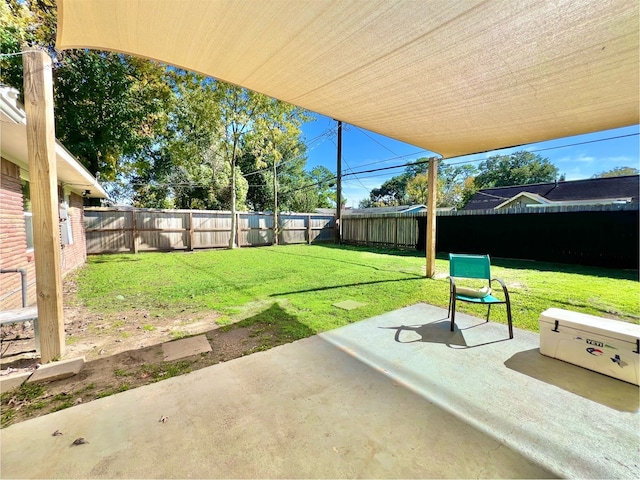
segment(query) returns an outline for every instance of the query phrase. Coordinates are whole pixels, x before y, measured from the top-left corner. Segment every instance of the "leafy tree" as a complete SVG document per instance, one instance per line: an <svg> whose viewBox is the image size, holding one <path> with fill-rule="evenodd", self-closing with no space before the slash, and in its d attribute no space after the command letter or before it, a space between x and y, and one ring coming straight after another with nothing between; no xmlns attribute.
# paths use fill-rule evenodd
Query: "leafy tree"
<svg viewBox="0 0 640 480"><path fill-rule="evenodd" d="M335 196L333 188L335 185L335 175L330 170L323 166L316 166L309 172L309 178L314 187L312 191L316 201L313 208L330 208L335 205Z"/></svg>
<svg viewBox="0 0 640 480"><path fill-rule="evenodd" d="M268 97L263 97L256 110L251 134L247 137L256 161L255 166L259 168L270 168L272 172L273 202L274 223L276 227L274 234L274 242L278 244L277 219L279 208L285 205L292 206L292 199L284 198L279 192L286 183L291 183L293 173L293 180L304 178L303 166L304 162L302 155L306 150L305 145L300 141L301 125L311 118L303 109Z"/></svg>
<svg viewBox="0 0 640 480"><path fill-rule="evenodd" d="M217 99L220 110L220 124L217 131L218 138L217 149L231 168L230 203L232 214L231 234L229 248L235 248L235 212L238 205L236 201L236 183L238 178L245 182L238 167L240 161L245 153L250 153L256 161L256 168L270 167L273 169L273 187L278 185L279 178L277 170L279 164L286 158L294 160L300 158L300 126L307 117L304 111L299 108L242 88L221 82L216 82ZM277 212L276 195L274 195L274 212Z"/></svg>
<svg viewBox="0 0 640 480"><path fill-rule="evenodd" d="M245 208L248 184L241 174L239 160L249 156L255 164L245 167L253 172L261 164L278 172L278 184L300 186L309 179L304 169L304 146L300 140L300 124L307 119L303 111L259 94L146 60L115 53L80 50L56 51L54 47L57 13L55 0L7 0L0 5L0 43L3 53L18 53L24 43L41 46L48 50L54 60L54 95L57 136L92 173L100 176L108 190L141 206L196 208ZM0 81L22 89L22 57L0 57ZM260 180L274 187L273 174ZM288 205L287 191L295 188L284 189L283 205ZM291 195L301 205L301 194ZM276 198L271 194L271 205Z"/></svg>
<svg viewBox="0 0 640 480"><path fill-rule="evenodd" d="M311 212L318 208L331 208L335 203L335 192L332 188L335 184L335 175L325 167L321 166L316 166L311 171L295 177L295 181L290 182L290 186L286 194L286 209L297 212Z"/></svg>
<svg viewBox="0 0 640 480"><path fill-rule="evenodd" d="M372 198L366 198L359 201L358 208L362 209L367 208L372 208L376 207L376 206L372 200L370 199Z"/></svg>
<svg viewBox="0 0 640 480"><path fill-rule="evenodd" d="M475 178L475 186L479 189L506 186L521 185L554 181L558 176L558 169L547 159L539 155L524 151L519 151L508 155L499 155L493 156L480 163L479 168L479 173Z"/></svg>
<svg viewBox="0 0 640 480"><path fill-rule="evenodd" d="M429 185L428 178L428 174L424 173L420 173L408 181L407 186L407 193L411 202L417 204L427 204L428 199Z"/></svg>
<svg viewBox="0 0 640 480"><path fill-rule="evenodd" d="M461 194L461 198L457 208L462 208L468 203L475 193L477 193L478 189L475 184L475 178L471 176L464 179Z"/></svg>
<svg viewBox="0 0 640 480"><path fill-rule="evenodd" d="M360 202L360 207L375 206L400 205L409 202L426 204L428 193L428 162L426 158L422 158L408 164L403 173L388 180L378 188L371 191L369 200ZM470 165L452 166L439 162L438 169L438 183L437 206L460 206L463 196L465 180L476 173L476 168Z"/></svg>
<svg viewBox="0 0 640 480"><path fill-rule="evenodd" d="M640 170L636 168L632 167L616 167L610 170L601 172L593 175L592 178L602 178L622 176L632 175L636 175L640 174Z"/></svg>
<svg viewBox="0 0 640 480"><path fill-rule="evenodd" d="M40 46L47 50L53 58L54 106L57 136L76 157L95 175L100 173L103 180L113 180L120 169L120 161L128 157L135 158L156 142L155 136L165 127L167 103L172 99L171 91L164 80L165 68L150 61L113 53L82 50L56 51L54 47L57 15L55 0L8 0L0 8L2 23L0 38L3 53L20 53L22 43ZM4 57L0 64L0 82L11 85L22 91L22 56Z"/></svg>
<svg viewBox="0 0 640 480"><path fill-rule="evenodd" d="M165 128L168 118L166 113L172 98L172 93L164 79L164 68L149 61L112 53L73 50L67 53L56 71L55 84L55 103L57 136L77 158L81 160L94 175L100 172L102 179L112 180L120 169L122 158L144 156L157 140L157 135Z"/></svg>
<svg viewBox="0 0 640 480"><path fill-rule="evenodd" d="M25 4L12 0L0 3L0 52L4 54L16 53L21 51L22 44L27 43L31 37L28 33L28 27L32 17L31 13ZM12 56L10 57L0 57L0 79L1 83L12 86L22 91L22 56Z"/></svg>
<svg viewBox="0 0 640 480"><path fill-rule="evenodd" d="M408 173L404 173L393 177L384 182L381 187L372 189L370 193L370 200L374 206L395 206L405 204L409 199L406 191L407 183L411 177Z"/></svg>
<svg viewBox="0 0 640 480"><path fill-rule="evenodd" d="M166 164L162 161L159 169L157 160L153 165L144 166L143 170L160 181L168 184L177 208L196 209L223 209L229 207L231 168L220 151L219 140L219 131L221 127L217 87L216 83L202 76L172 69L170 73L171 85L175 92L177 100L171 113L165 140ZM246 195L246 182L239 182L235 194L243 206Z"/></svg>

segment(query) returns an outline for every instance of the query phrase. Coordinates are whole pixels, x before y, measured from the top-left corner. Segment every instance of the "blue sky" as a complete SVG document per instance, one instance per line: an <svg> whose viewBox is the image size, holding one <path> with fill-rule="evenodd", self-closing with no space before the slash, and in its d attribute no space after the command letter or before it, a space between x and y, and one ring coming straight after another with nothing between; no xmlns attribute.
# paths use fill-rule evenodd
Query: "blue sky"
<svg viewBox="0 0 640 480"><path fill-rule="evenodd" d="M640 126L635 126L570 137L532 144L526 146L473 155L452 159L451 162L474 161L474 166L489 156L500 154L507 154L519 150L533 151L550 160L568 180L573 180L589 178L596 173L622 166L634 167L640 169ZM352 125L344 124L342 150L343 172L366 170L403 164L422 157L433 156L430 152L368 131ZM336 173L336 122L328 117L316 115L316 120L303 125L303 132L307 143L308 153L307 169L310 170L319 164ZM387 179L403 172L403 167L391 170L383 171L345 177L343 181L343 196L347 198L347 207L357 207L360 200L368 197L371 189L378 187ZM613 137L624 137L616 139L606 140ZM567 146L578 143L585 143L581 145Z"/></svg>

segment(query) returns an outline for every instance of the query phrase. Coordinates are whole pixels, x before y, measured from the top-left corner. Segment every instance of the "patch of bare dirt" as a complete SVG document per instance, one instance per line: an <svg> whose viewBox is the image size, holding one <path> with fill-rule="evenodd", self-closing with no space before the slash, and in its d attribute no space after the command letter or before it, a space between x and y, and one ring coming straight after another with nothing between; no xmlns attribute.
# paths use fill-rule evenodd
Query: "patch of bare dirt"
<svg viewBox="0 0 640 480"><path fill-rule="evenodd" d="M92 312L80 305L75 294L75 284L65 280L65 317L66 349L63 359L84 356L86 361L82 370L75 376L41 385L29 384L9 392L3 392L1 402L3 427L17 422L185 373L272 347L292 340L284 337L275 325L269 324L240 322L226 327L219 327L215 322L218 315L214 312L183 312L170 316L153 316L146 310L132 310L109 314ZM0 362L2 375L35 370L41 360L35 353L34 326L26 323L0 327ZM205 334L213 351L165 363L162 343L197 334Z"/></svg>

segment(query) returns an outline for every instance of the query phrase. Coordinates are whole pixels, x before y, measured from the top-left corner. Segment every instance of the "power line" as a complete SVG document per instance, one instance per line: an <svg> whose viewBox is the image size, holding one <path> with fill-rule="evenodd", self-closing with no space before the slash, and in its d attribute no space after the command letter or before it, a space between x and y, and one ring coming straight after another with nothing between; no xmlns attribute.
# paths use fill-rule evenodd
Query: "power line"
<svg viewBox="0 0 640 480"><path fill-rule="evenodd" d="M305 146L308 146L312 143L317 141L318 143L309 148L305 155L310 151L316 148L325 141L329 137L332 132L330 130L326 130L318 136L307 142L305 142ZM246 177L267 171L270 171L272 167L267 167L242 175ZM280 163L279 162L278 167L279 167L300 159L305 157L303 155L299 155L291 159Z"/></svg>
<svg viewBox="0 0 640 480"><path fill-rule="evenodd" d="M564 148L586 144L595 143L604 141L613 140L640 135L640 133L632 133L634 134L629 134L582 142L576 142L576 143L528 151L532 153L541 151L545 151ZM408 167L408 166L425 164L429 162L429 159L415 161L393 166L364 170L356 172L346 173L343 176L377 172L380 171L386 171L398 168ZM455 165L467 163L472 163L484 160L480 159L478 160L450 163L447 162L447 165ZM451 157L444 160L448 160L452 158L459 158L474 154L468 154L455 157ZM516 148L514 147L505 147L505 149L510 148Z"/></svg>
<svg viewBox="0 0 640 480"><path fill-rule="evenodd" d="M399 155L398 154L380 142L370 135L364 130L361 128L356 126L356 128L366 136L376 143L390 152L395 155Z"/></svg>
<svg viewBox="0 0 640 480"><path fill-rule="evenodd" d="M430 159L425 159L393 166L358 171L344 172L343 177L360 175L369 173L386 172L390 170L428 163ZM563 145L528 151L534 153L542 151L547 151L594 143L631 137L640 135L640 132L623 135ZM334 175L313 183L283 192L284 193L289 193L313 187L336 180L337 176ZM456 165L473 163L485 160L483 159L447 163L447 165ZM185 185L206 186L199 184L173 184L169 183L163 184L159 183L155 183L156 186ZM468 156L474 154L467 154L445 159L448 160ZM384 176L385 174L369 175L361 178L371 178L379 176ZM132 185L147 185L150 183L133 183ZM505 150L511 148L518 148L516 147L506 147L500 150ZM114 183L112 182L102 182L105 183Z"/></svg>
<svg viewBox="0 0 640 480"><path fill-rule="evenodd" d="M531 150L526 151L530 153L534 153L571 147L594 143L631 137L640 135L640 133L634 133L623 135L580 142L564 145ZM486 159L476 159L478 160L461 161L463 162L446 163L449 165L455 165L479 162ZM461 155L447 158L446 160L454 159L488 152L477 152L477 153ZM518 146L507 147L497 150L491 150L496 152L513 148L522 147L526 145L516 145Z"/></svg>

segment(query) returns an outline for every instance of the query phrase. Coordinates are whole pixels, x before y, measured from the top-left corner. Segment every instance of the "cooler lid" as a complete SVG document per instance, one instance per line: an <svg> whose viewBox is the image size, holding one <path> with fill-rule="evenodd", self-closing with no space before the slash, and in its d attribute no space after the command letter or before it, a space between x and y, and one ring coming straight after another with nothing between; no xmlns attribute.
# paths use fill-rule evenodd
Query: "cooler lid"
<svg viewBox="0 0 640 480"><path fill-rule="evenodd" d="M553 324L558 321L559 325L600 334L606 336L621 339L619 340L635 343L640 337L640 325L617 320L609 319L587 314L555 308L550 308L541 313L538 321Z"/></svg>

